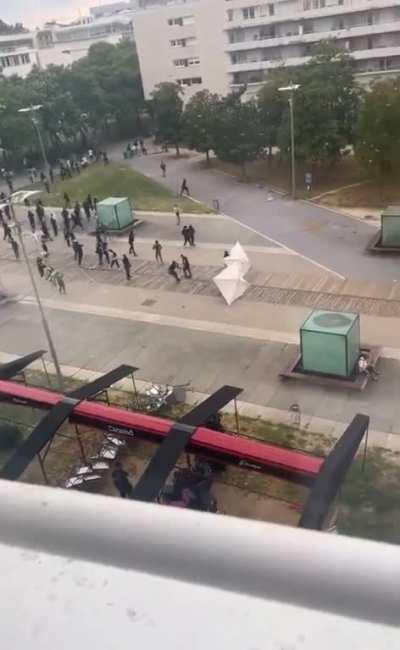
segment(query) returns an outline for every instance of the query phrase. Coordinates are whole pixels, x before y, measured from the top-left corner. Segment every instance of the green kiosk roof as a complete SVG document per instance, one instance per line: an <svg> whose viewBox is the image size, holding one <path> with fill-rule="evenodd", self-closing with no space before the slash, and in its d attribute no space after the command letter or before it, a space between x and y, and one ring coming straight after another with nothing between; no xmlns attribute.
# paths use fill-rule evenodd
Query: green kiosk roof
<svg viewBox="0 0 400 650"><path fill-rule="evenodd" d="M400 206L398 205L388 205L382 213L383 218L384 217L400 217Z"/></svg>
<svg viewBox="0 0 400 650"><path fill-rule="evenodd" d="M126 197L109 197L105 199L98 203L98 205L107 206L116 206L123 202L127 201L129 199Z"/></svg>
<svg viewBox="0 0 400 650"><path fill-rule="evenodd" d="M358 314L327 311L317 310L310 315L301 327L301 330L308 331L343 335L347 334L355 322L358 318Z"/></svg>

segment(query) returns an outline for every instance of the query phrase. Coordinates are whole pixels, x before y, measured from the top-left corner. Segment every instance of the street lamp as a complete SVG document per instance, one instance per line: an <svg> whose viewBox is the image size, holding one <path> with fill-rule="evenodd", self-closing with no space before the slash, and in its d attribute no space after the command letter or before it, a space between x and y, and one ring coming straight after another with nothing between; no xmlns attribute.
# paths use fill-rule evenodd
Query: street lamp
<svg viewBox="0 0 400 650"><path fill-rule="evenodd" d="M64 392L64 382L55 347L43 307L41 301L40 296L27 252L23 236L22 228L18 220L14 206L17 204L22 204L24 200L41 192L37 191L19 191L10 195L9 202L11 214L18 236L21 248L32 286L39 311L43 328L48 344L55 368L59 391Z"/></svg>
<svg viewBox="0 0 400 650"><path fill-rule="evenodd" d="M295 200L296 198L296 179L295 156L295 136L294 113L294 95L295 91L299 89L301 85L292 83L288 86L278 88L279 92L289 92L289 99L288 99L290 110L290 119L291 141L291 171L292 193L292 199Z"/></svg>
<svg viewBox="0 0 400 650"><path fill-rule="evenodd" d="M40 104L38 105L32 105L28 107L18 109L18 113L25 114L23 113L28 113L34 126L38 139L43 159L45 170L47 173L49 166L47 158L43 140L39 126L39 122L34 114L38 111L44 106Z"/></svg>

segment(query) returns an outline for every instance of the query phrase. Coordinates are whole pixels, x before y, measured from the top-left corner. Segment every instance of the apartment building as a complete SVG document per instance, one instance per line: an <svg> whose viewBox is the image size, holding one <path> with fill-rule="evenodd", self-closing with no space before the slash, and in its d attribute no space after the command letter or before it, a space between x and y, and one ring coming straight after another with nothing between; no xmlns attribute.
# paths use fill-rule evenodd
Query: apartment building
<svg viewBox="0 0 400 650"><path fill-rule="evenodd" d="M185 91L185 101L199 90L208 89L213 92L226 93L229 89L229 77L227 73L228 60L226 50L227 40L223 33L223 25L226 15L225 0L193 0L189 2L182 0L167 5L147 9L135 15L135 38L141 70L145 95L148 99L157 83L169 81L179 83Z"/></svg>
<svg viewBox="0 0 400 650"><path fill-rule="evenodd" d="M37 53L35 41L35 35L32 33L24 33L20 34L12 34L0 36L0 76L8 77L16 74L23 77L27 75L35 64L37 64Z"/></svg>
<svg viewBox="0 0 400 650"><path fill-rule="evenodd" d="M176 80L193 91L193 85L222 93L235 86L246 84L250 90L256 90L271 69L283 65L290 67L302 65L309 60L314 45L322 40L331 39L354 58L354 73L361 82L368 83L380 76L400 74L400 0L277 0L257 3L253 0L199 0L191 3L176 3L144 13L138 13L135 22L135 32L146 95L150 94L155 84L161 81Z"/></svg>

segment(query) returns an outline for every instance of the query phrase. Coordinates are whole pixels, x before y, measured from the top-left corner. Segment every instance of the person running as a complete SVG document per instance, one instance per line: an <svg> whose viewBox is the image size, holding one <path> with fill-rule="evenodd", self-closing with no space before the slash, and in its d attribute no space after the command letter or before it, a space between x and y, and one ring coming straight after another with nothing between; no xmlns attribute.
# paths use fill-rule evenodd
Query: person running
<svg viewBox="0 0 400 650"><path fill-rule="evenodd" d="M181 254L182 267L183 273L185 278L191 279L192 277L191 269L190 264L188 259L185 255Z"/></svg>
<svg viewBox="0 0 400 650"><path fill-rule="evenodd" d="M176 219L176 225L179 226L180 226L181 222L181 219L179 207L176 205L174 205L174 212Z"/></svg>
<svg viewBox="0 0 400 650"><path fill-rule="evenodd" d="M191 225L189 225L188 230L188 240L191 247L195 246L195 232L196 232L193 226Z"/></svg>
<svg viewBox="0 0 400 650"><path fill-rule="evenodd" d="M109 252L108 245L106 241L104 241L103 243L102 241L103 253L105 258L108 265L110 265L110 257Z"/></svg>
<svg viewBox="0 0 400 650"><path fill-rule="evenodd" d="M130 270L131 268L131 264L126 254L123 254L122 259L122 264L123 264L126 275L126 279L129 280L131 280Z"/></svg>
<svg viewBox="0 0 400 650"><path fill-rule="evenodd" d="M175 278L176 282L180 282L180 278L178 277L177 270L178 269L180 268L176 261L174 259L170 265L169 265L168 269L168 273Z"/></svg>
<svg viewBox="0 0 400 650"><path fill-rule="evenodd" d="M98 257L98 262L99 266L103 266L103 245L101 241L101 240L98 239L96 244L96 248L95 251Z"/></svg>
<svg viewBox="0 0 400 650"><path fill-rule="evenodd" d="M113 268L115 265L119 270L120 268L120 266L118 258L117 253L111 249L108 249L109 253L111 253L111 259L110 268Z"/></svg>
<svg viewBox="0 0 400 650"><path fill-rule="evenodd" d="M51 213L50 218L50 223L54 234L54 238L58 236L58 225L57 220L54 214L55 213Z"/></svg>
<svg viewBox="0 0 400 650"><path fill-rule="evenodd" d="M129 250L128 254L132 254L135 256L137 256L134 245L135 239L134 229L132 228L129 233L128 239L129 245Z"/></svg>
<svg viewBox="0 0 400 650"><path fill-rule="evenodd" d="M10 240L11 246L15 256L18 261L19 258L19 246L17 242L14 238L11 237Z"/></svg>
<svg viewBox="0 0 400 650"><path fill-rule="evenodd" d="M34 213L33 214L32 210L28 210L27 215L30 225L32 232L35 232L36 228Z"/></svg>
<svg viewBox="0 0 400 650"><path fill-rule="evenodd" d="M56 283L58 287L60 295L61 294L66 294L66 288L64 280L64 274L60 271L56 271L53 275Z"/></svg>
<svg viewBox="0 0 400 650"><path fill-rule="evenodd" d="M186 178L185 177L182 181L180 193L181 198L182 197L184 193L188 196L190 196L190 194Z"/></svg>
<svg viewBox="0 0 400 650"><path fill-rule="evenodd" d="M36 263L39 274L42 279L44 277L44 273L46 266L41 256L38 256L36 259Z"/></svg>
<svg viewBox="0 0 400 650"><path fill-rule="evenodd" d="M184 241L183 246L187 246L185 245L189 243L189 237L188 226L185 225L182 230L181 233L184 239Z"/></svg>
<svg viewBox="0 0 400 650"><path fill-rule="evenodd" d="M157 239L152 247L155 252L155 260L160 263L163 264L162 251L162 246Z"/></svg>
<svg viewBox="0 0 400 650"><path fill-rule="evenodd" d="M120 462L118 460L115 464L115 468L112 473L112 479L115 486L119 493L120 497L125 498L129 498L132 492L133 488L131 482L130 482L128 473L124 470Z"/></svg>
<svg viewBox="0 0 400 650"><path fill-rule="evenodd" d="M164 160L162 160L160 164L160 168L162 173L162 177L165 178L166 176L166 164Z"/></svg>

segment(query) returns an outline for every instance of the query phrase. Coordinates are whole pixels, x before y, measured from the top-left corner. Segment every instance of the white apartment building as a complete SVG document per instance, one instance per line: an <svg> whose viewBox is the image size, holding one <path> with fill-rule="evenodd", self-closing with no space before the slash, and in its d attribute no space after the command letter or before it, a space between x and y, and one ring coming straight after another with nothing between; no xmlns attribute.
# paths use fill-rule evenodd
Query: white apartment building
<svg viewBox="0 0 400 650"><path fill-rule="evenodd" d="M37 52L34 33L23 33L21 34L13 34L0 36L0 76L9 77L16 74L23 77L27 75L34 65L38 63L37 56Z"/></svg>
<svg viewBox="0 0 400 650"><path fill-rule="evenodd" d="M137 14L135 21L135 32L146 97L158 82L176 80L188 89L188 94L201 88L223 93L234 86L246 84L250 90L256 90L271 69L283 65L290 67L304 64L309 60L313 46L320 40L330 39L353 56L355 75L366 84L380 76L400 74L400 0L276 0L267 2L251 0L199 0L189 3L174 3L161 8Z"/></svg>

